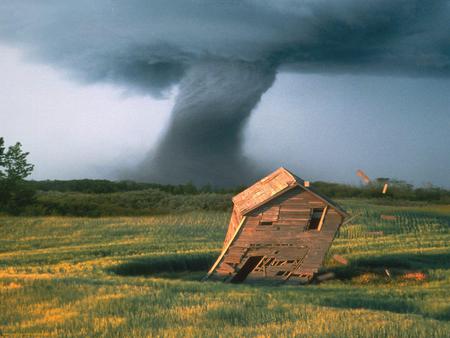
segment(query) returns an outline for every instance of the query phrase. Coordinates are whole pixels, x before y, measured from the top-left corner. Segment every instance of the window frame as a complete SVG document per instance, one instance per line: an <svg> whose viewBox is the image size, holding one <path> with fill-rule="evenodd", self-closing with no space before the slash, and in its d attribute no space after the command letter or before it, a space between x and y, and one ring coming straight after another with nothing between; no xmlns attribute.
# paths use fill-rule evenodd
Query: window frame
<svg viewBox="0 0 450 338"><path fill-rule="evenodd" d="M326 214L328 210L328 206L327 204L324 208L312 208L311 211L310 218L306 228L306 231L321 231L324 221ZM314 212L315 209L322 209L322 211L317 228L312 229L310 228L311 222L313 218Z"/></svg>

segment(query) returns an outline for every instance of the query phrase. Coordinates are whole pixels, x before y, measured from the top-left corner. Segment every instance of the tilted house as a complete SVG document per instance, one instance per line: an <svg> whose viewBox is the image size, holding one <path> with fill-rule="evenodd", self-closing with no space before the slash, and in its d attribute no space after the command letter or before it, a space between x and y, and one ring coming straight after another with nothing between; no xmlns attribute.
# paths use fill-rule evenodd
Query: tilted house
<svg viewBox="0 0 450 338"><path fill-rule="evenodd" d="M274 172L256 183L233 198L234 205L222 252L208 273L207 277L232 282L248 282L269 281L295 283L303 283L310 280L320 267L339 227L348 214L335 203L310 188L308 182L304 181L283 168L279 168Z"/></svg>

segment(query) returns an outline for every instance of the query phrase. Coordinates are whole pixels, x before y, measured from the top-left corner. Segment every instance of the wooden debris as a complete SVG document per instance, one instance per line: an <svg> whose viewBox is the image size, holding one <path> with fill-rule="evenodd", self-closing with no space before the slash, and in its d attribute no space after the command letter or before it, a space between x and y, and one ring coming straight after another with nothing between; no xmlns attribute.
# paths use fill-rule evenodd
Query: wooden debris
<svg viewBox="0 0 450 338"><path fill-rule="evenodd" d="M345 258L339 255L334 255L333 258L335 261L343 265L347 265L348 264L348 260Z"/></svg>
<svg viewBox="0 0 450 338"><path fill-rule="evenodd" d="M402 279L407 280L421 281L425 280L427 276L422 272L410 272L401 276Z"/></svg>
<svg viewBox="0 0 450 338"><path fill-rule="evenodd" d="M370 183L370 178L360 169L358 169L356 173L358 177L359 176L363 182L367 184Z"/></svg>
<svg viewBox="0 0 450 338"><path fill-rule="evenodd" d="M2 288L7 289L17 289L22 287L22 285L18 283L12 282L11 283L4 285L0 284L0 291Z"/></svg>
<svg viewBox="0 0 450 338"><path fill-rule="evenodd" d="M388 269L383 270L385 271L385 273L389 279L391 279L391 275Z"/></svg>
<svg viewBox="0 0 450 338"><path fill-rule="evenodd" d="M388 183L385 183L383 187L382 194L386 194L388 187Z"/></svg>
<svg viewBox="0 0 450 338"><path fill-rule="evenodd" d="M329 273L322 274L316 277L317 281L321 282L335 278L335 274L333 272L329 272Z"/></svg>
<svg viewBox="0 0 450 338"><path fill-rule="evenodd" d="M345 225L349 223L358 217L362 215L362 212L358 213L346 219L345 220L341 225Z"/></svg>
<svg viewBox="0 0 450 338"><path fill-rule="evenodd" d="M383 236L384 234L384 232L382 231L374 231L370 232L367 232L368 235L379 236Z"/></svg>
<svg viewBox="0 0 450 338"><path fill-rule="evenodd" d="M384 214L380 215L380 218L383 220L397 220L397 216L391 215L382 215Z"/></svg>

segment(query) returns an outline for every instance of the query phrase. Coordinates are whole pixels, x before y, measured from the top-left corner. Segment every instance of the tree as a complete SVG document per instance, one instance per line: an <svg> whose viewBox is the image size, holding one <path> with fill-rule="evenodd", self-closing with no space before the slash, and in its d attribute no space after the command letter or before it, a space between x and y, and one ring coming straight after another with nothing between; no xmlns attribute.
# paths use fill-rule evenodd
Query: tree
<svg viewBox="0 0 450 338"><path fill-rule="evenodd" d="M34 168L33 164L28 163L27 157L30 153L22 151L22 145L18 142L14 145L9 147L6 149L3 137L0 137L0 210L8 211L15 214L20 212L25 206L33 202L35 193L35 191L23 180L31 174Z"/></svg>

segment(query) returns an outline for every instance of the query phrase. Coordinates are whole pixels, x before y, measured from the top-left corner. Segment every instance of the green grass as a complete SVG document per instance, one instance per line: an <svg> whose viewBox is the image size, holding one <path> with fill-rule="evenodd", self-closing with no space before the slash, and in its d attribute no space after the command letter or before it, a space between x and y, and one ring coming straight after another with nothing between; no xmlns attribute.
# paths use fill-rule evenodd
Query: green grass
<svg viewBox="0 0 450 338"><path fill-rule="evenodd" d="M199 281L220 252L229 216L227 212L198 212L148 217L114 217L93 219L69 217L0 217L0 335L63 336L117 336L132 337L165 336L294 336L320 337L329 336L352 337L448 337L450 330L450 206L421 204L390 205L372 204L363 200L345 200L341 202L351 213L362 212L361 216L342 228L331 249L323 270L335 272L336 279L306 286L252 286ZM351 261L343 267L330 258L338 253ZM424 273L425 280L406 279L407 273ZM381 214L398 216L396 220L390 221L380 219ZM381 230L383 235L369 234Z"/></svg>

